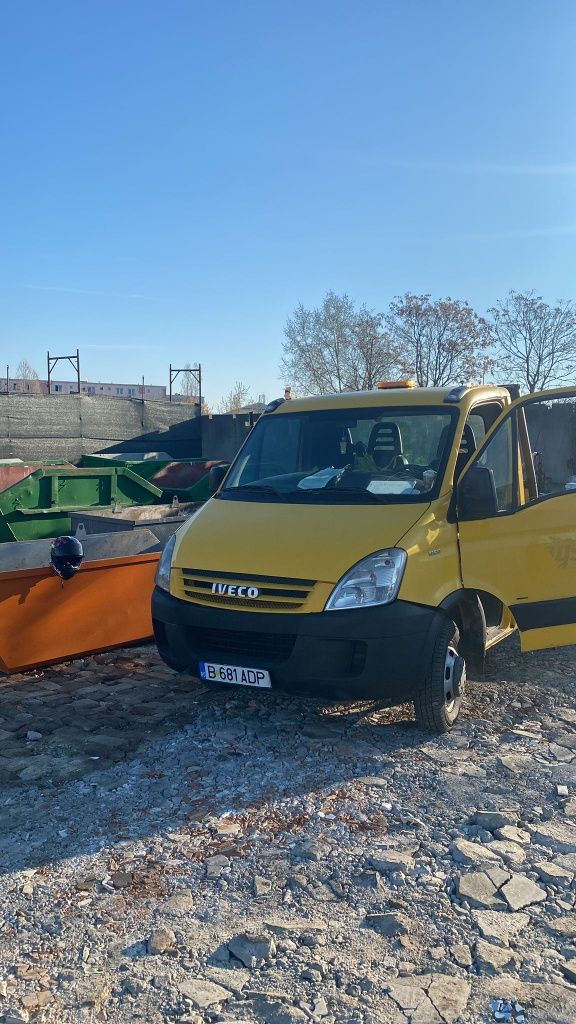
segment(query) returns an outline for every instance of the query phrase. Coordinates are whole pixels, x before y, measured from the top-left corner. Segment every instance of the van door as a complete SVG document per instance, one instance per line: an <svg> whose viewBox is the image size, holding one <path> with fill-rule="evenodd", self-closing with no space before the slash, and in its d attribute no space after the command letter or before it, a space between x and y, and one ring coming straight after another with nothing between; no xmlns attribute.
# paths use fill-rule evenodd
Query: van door
<svg viewBox="0 0 576 1024"><path fill-rule="evenodd" d="M537 393L517 400L499 417L459 481L456 498L462 580L464 587L491 594L511 610L520 631L522 651L576 644L576 390L567 388Z"/></svg>

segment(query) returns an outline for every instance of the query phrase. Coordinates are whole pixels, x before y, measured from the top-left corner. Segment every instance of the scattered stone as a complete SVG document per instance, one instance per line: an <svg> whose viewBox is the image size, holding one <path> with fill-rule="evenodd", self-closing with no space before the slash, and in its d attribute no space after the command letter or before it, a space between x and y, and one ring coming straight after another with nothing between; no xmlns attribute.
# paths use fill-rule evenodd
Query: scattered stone
<svg viewBox="0 0 576 1024"><path fill-rule="evenodd" d="M276 954L274 939L264 933L243 933L230 940L228 944L228 949L245 967L252 968L261 963L270 961Z"/></svg>
<svg viewBox="0 0 576 1024"><path fill-rule="evenodd" d="M269 879L255 874L254 881L254 895L257 897L261 897L269 894L272 888L272 883Z"/></svg>
<svg viewBox="0 0 576 1024"><path fill-rule="evenodd" d="M466 968L472 965L473 960L471 952L469 947L461 942L450 946L450 951L455 962L460 966Z"/></svg>
<svg viewBox="0 0 576 1024"><path fill-rule="evenodd" d="M160 954L175 951L177 943L175 934L170 928L164 927L159 927L153 931L147 942L147 946L149 954Z"/></svg>
<svg viewBox="0 0 576 1024"><path fill-rule="evenodd" d="M185 892L178 892L170 897L163 906L164 909L170 912L178 912L187 913L193 910L195 905L195 901L191 893Z"/></svg>
<svg viewBox="0 0 576 1024"><path fill-rule="evenodd" d="M206 864L206 877L209 879L219 879L223 871L229 867L230 863L228 857L221 855L217 855L207 859Z"/></svg>
<svg viewBox="0 0 576 1024"><path fill-rule="evenodd" d="M126 888L131 885L133 878L132 873L125 871L116 871L111 876L111 881L115 889L121 889Z"/></svg>

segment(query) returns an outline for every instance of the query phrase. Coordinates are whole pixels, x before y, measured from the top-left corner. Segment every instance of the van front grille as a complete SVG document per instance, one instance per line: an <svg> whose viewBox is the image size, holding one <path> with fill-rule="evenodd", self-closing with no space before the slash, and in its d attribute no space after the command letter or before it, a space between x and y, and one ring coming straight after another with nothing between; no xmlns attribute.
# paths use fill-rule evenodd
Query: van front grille
<svg viewBox="0 0 576 1024"><path fill-rule="evenodd" d="M275 611L289 612L301 609L309 597L315 585L315 581L282 577L249 575L175 567L173 571L173 581L174 595L181 599L204 605L231 608L236 611L248 610Z"/></svg>

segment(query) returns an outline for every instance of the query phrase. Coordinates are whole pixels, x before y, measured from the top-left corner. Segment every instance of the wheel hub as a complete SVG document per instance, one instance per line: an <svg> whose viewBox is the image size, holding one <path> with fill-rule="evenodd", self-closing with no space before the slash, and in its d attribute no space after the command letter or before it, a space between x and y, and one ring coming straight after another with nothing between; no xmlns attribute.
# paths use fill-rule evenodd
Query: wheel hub
<svg viewBox="0 0 576 1024"><path fill-rule="evenodd" d="M455 648L450 646L447 650L446 654L444 674L444 690L445 702L448 709L451 709L456 699L462 696L464 689L466 677L466 672L465 661L458 653Z"/></svg>

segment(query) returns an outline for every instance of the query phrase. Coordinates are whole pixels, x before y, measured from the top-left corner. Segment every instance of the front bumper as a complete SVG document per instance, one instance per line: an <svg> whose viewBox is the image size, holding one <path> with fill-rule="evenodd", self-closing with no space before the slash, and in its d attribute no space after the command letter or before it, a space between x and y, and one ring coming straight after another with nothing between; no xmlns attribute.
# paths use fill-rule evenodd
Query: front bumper
<svg viewBox="0 0 576 1024"><path fill-rule="evenodd" d="M434 639L439 626L444 620L442 613L432 608L401 601L384 606L346 611L302 614L236 612L205 607L178 599L156 587L151 602L155 638L161 657L173 669L199 675L199 661L266 669L270 672L273 689L299 695L336 700L377 699L392 704L410 699L419 687L429 667Z"/></svg>

